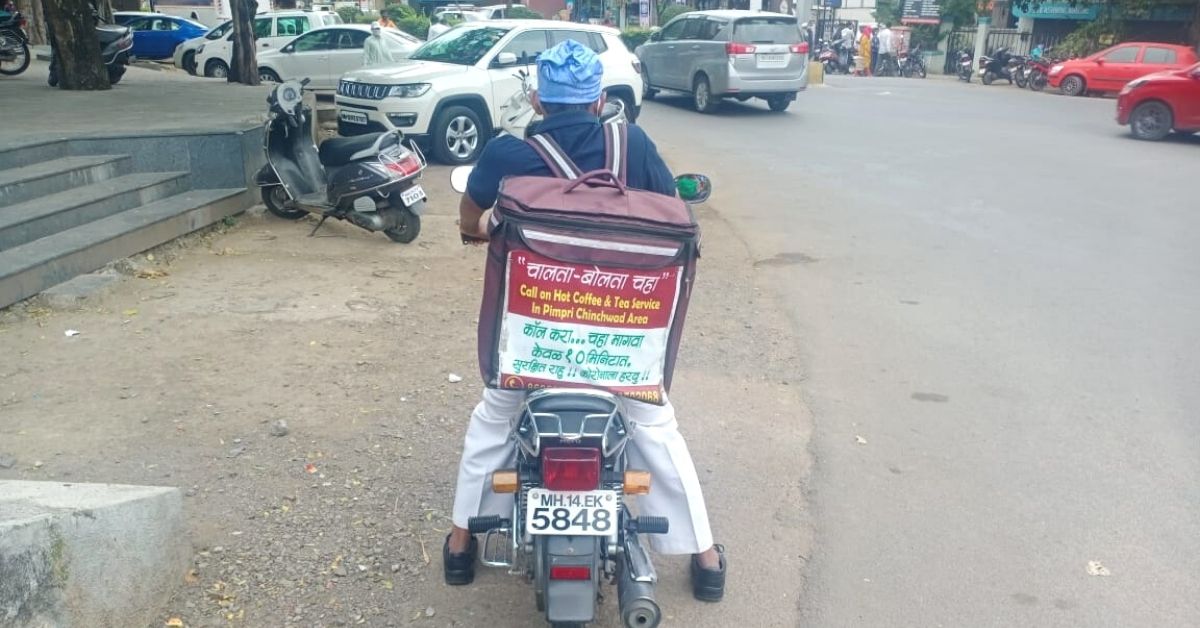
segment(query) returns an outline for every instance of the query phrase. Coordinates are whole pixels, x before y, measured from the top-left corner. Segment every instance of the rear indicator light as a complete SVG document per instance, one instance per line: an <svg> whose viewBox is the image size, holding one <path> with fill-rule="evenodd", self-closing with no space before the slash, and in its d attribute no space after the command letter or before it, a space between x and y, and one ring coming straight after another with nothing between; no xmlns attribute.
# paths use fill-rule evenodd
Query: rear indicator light
<svg viewBox="0 0 1200 628"><path fill-rule="evenodd" d="M801 42L801 43L790 45L790 52L797 54L808 54L810 49L809 48L809 44L806 42Z"/></svg>
<svg viewBox="0 0 1200 628"><path fill-rule="evenodd" d="M519 479L517 470L507 469L494 471L492 478L492 486L493 492L500 494L511 493L515 493L519 487Z"/></svg>
<svg viewBox="0 0 1200 628"><path fill-rule="evenodd" d="M599 485L601 460L599 450L591 448L563 447L546 447L542 455L542 469L544 486L550 490L569 491L587 491L596 489Z"/></svg>
<svg viewBox="0 0 1200 628"><path fill-rule="evenodd" d="M555 580L591 580L591 569L587 566L552 566L550 569L550 579Z"/></svg>
<svg viewBox="0 0 1200 628"><path fill-rule="evenodd" d="M756 50L756 46L748 44L731 42L726 44L726 51L728 55L749 54L754 54Z"/></svg>

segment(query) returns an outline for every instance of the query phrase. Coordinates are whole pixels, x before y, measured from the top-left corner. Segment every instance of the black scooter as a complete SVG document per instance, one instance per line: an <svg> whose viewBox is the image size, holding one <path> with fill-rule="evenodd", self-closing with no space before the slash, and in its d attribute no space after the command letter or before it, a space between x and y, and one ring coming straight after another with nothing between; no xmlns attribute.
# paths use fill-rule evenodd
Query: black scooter
<svg viewBox="0 0 1200 628"><path fill-rule="evenodd" d="M984 55L980 60L980 67L981 81L986 85L990 85L998 79L1004 79L1008 81L1010 85L1014 82L1010 60L1014 57L1009 53L1007 48L1001 48L996 50L991 56Z"/></svg>
<svg viewBox="0 0 1200 628"><path fill-rule="evenodd" d="M130 52L133 46L133 34L131 28L105 23L96 12L92 12L96 21L96 30L101 48L102 58L108 73L110 84L114 85L118 83L126 71L126 67L132 60ZM57 55L51 37L51 57L48 80L48 84L52 87L57 87L59 82L59 71Z"/></svg>
<svg viewBox="0 0 1200 628"><path fill-rule="evenodd" d="M263 137L267 163L256 176L263 202L272 214L293 221L312 213L322 217L310 235L314 235L329 217L345 220L369 231L381 231L393 241L409 244L418 236L426 195L417 182L427 163L417 146L404 143L403 133L396 131L325 140L317 149L312 134L312 109L303 104L303 88L309 80L280 83L268 97L270 112Z"/></svg>

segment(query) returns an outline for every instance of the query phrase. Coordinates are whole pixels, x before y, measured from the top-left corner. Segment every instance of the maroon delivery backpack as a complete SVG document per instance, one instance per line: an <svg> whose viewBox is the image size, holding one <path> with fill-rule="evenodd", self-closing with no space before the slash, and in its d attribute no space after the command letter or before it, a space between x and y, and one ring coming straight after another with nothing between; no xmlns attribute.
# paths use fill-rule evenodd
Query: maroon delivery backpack
<svg viewBox="0 0 1200 628"><path fill-rule="evenodd" d="M516 176L503 179L492 216L484 292L479 319L478 350L482 375L488 387L521 390L549 387L587 387L661 405L670 384L699 254L699 228L688 204L678 198L629 188L625 185L627 130L623 122L604 123L607 168L584 173L548 135L535 135L527 140L556 177Z"/></svg>

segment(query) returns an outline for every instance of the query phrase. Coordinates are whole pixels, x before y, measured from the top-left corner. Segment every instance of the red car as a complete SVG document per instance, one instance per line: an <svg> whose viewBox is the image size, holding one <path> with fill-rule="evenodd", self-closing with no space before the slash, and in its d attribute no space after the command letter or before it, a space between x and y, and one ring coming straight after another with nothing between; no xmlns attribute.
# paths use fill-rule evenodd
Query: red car
<svg viewBox="0 0 1200 628"><path fill-rule="evenodd" d="M1117 122L1122 125L1129 125L1134 138L1148 140L1161 140L1173 130L1182 133L1192 133L1200 131L1200 62L1186 69L1158 73L1138 78L1126 84L1119 94L1117 104Z"/></svg>
<svg viewBox="0 0 1200 628"><path fill-rule="evenodd" d="M1060 88L1063 94L1071 96L1081 95L1091 92L1118 92L1128 82L1145 75L1162 71L1183 69L1200 61L1195 51L1185 46L1157 43L1128 42L1111 47L1082 59L1075 59L1054 65L1049 72L1049 85L1054 88Z"/></svg>

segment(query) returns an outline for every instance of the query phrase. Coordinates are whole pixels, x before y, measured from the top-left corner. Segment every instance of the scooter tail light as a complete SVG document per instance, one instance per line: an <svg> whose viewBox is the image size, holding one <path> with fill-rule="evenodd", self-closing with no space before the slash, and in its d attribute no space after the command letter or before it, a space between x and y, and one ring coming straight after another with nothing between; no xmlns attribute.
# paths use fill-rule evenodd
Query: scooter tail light
<svg viewBox="0 0 1200 628"><path fill-rule="evenodd" d="M588 566L572 566L560 565L560 566L551 566L549 575L551 580L572 580L579 581L591 579L591 568Z"/></svg>
<svg viewBox="0 0 1200 628"><path fill-rule="evenodd" d="M800 43L791 45L789 50L793 53L798 54L808 54L810 49L808 42L800 42Z"/></svg>
<svg viewBox="0 0 1200 628"><path fill-rule="evenodd" d="M756 46L748 44L732 42L726 43L726 51L728 55L750 54L754 54L756 50Z"/></svg>
<svg viewBox="0 0 1200 628"><path fill-rule="evenodd" d="M420 172L423 166L416 154L409 150L405 149L400 157L382 156L381 154L380 160L387 169L395 173L401 177L408 177Z"/></svg>
<svg viewBox="0 0 1200 628"><path fill-rule="evenodd" d="M543 485L550 490L565 491L587 491L594 490L599 486L601 458L599 449L576 447L548 447L543 450L542 460Z"/></svg>

